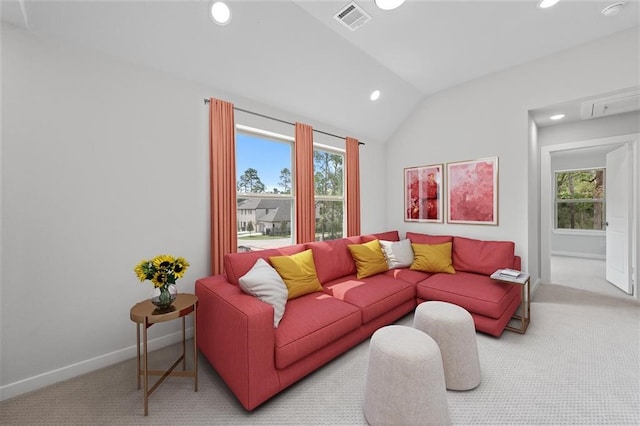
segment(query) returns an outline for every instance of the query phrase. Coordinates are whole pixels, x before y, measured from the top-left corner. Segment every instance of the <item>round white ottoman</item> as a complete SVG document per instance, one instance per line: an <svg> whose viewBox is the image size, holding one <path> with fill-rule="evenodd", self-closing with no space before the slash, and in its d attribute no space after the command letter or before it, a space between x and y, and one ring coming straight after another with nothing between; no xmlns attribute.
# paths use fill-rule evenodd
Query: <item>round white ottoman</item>
<svg viewBox="0 0 640 426"><path fill-rule="evenodd" d="M481 380L481 376L474 323L471 314L463 308L449 303L436 301L422 302L415 310L414 327L430 335L436 342L440 348L444 369L446 388L452 390L469 390L478 386Z"/></svg>
<svg viewBox="0 0 640 426"><path fill-rule="evenodd" d="M439 348L433 339L423 332L410 327L391 325L378 330L371 336L364 402L364 412L367 422L371 425L446 425L450 422L442 362Z"/></svg>

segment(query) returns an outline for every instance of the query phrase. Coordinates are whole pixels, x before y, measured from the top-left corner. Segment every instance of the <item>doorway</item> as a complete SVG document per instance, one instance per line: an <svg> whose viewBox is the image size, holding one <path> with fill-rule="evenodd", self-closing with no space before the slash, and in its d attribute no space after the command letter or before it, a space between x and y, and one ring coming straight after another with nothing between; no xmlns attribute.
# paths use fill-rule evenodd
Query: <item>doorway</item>
<svg viewBox="0 0 640 426"><path fill-rule="evenodd" d="M554 157L569 156L587 150L605 152L611 151L617 147L627 145L631 158L632 170L629 185L635 185L631 197L631 236L629 244L629 265L634 271L637 266L637 236L638 232L637 223L638 202L637 197L638 189L637 185L638 167L638 134L626 135L547 146L541 148L541 238L541 281L546 283L561 284L601 294L624 297L637 297L637 288L634 282L631 287L631 296L626 295L623 291L606 281L606 257L604 247L602 254L589 253L582 255L578 253L553 251L553 240L555 236L555 184L553 180L552 163Z"/></svg>

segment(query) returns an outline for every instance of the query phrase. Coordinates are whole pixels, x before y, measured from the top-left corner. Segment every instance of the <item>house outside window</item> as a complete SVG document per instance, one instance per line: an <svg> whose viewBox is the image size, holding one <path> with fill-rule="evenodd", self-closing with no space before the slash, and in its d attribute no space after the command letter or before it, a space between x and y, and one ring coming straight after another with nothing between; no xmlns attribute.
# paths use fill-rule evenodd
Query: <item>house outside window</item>
<svg viewBox="0 0 640 426"><path fill-rule="evenodd" d="M555 228L565 230L604 230L605 219L605 168L590 169L559 171L555 173L556 190L555 195Z"/></svg>
<svg viewBox="0 0 640 426"><path fill-rule="evenodd" d="M293 244L292 233L294 198L292 191L292 157L293 153L292 138L238 125L236 133L236 162L238 251L252 251L285 246Z"/></svg>

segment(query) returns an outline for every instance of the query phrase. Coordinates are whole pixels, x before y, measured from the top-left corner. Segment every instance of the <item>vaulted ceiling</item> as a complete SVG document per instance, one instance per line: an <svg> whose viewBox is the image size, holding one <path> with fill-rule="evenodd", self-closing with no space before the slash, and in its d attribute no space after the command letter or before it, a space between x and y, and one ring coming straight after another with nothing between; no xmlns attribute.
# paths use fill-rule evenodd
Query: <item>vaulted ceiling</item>
<svg viewBox="0 0 640 426"><path fill-rule="evenodd" d="M160 70L340 128L363 140L385 142L424 98L447 88L640 25L639 1L628 1L620 13L608 18L599 12L613 1L563 0L551 9L539 9L535 0L487 1L437 1L409 0L394 11L380 11L371 0L356 0L358 4L372 19L353 32L332 17L350 1L307 1L303 0L257 1L228 0L233 16L231 23L225 26L215 25L209 17L209 1L72 1L2 0L0 12L2 21L21 27L39 36L55 39L84 48L98 50L121 59ZM369 101L369 93L378 88L382 94L378 102Z"/></svg>

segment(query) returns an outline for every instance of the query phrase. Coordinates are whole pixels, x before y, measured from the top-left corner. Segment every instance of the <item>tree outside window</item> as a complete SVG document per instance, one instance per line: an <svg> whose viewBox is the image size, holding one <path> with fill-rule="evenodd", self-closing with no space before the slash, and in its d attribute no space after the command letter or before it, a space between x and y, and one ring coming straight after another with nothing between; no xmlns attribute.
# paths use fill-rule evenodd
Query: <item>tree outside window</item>
<svg viewBox="0 0 640 426"><path fill-rule="evenodd" d="M280 193L287 194L291 194L291 173L289 168L283 168L280 172L279 182L279 186L281 187Z"/></svg>
<svg viewBox="0 0 640 426"><path fill-rule="evenodd" d="M556 172L556 229L597 230L604 230L605 216L605 195L604 191L605 169L590 169L588 170L576 170Z"/></svg>
<svg viewBox="0 0 640 426"><path fill-rule="evenodd" d="M316 240L320 241L334 239L342 238L344 234L344 155L341 153L317 149L314 152L314 175L315 197L316 231Z"/></svg>
<svg viewBox="0 0 640 426"><path fill-rule="evenodd" d="M238 192L249 193L265 193L265 186L262 182L260 178L256 169L250 167L244 171L237 183L237 188Z"/></svg>

